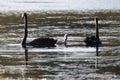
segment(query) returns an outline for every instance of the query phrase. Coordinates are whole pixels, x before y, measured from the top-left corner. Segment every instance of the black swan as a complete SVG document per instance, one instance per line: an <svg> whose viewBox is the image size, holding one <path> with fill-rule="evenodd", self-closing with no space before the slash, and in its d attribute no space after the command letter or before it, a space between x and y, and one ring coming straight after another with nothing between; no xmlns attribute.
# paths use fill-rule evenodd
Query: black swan
<svg viewBox="0 0 120 80"><path fill-rule="evenodd" d="M83 41L85 42L87 47L96 47L96 45L100 46L101 44L101 43L100 39L98 39L94 36L87 36L85 40Z"/></svg>
<svg viewBox="0 0 120 80"><path fill-rule="evenodd" d="M102 43L101 42L99 38L99 31L98 22L98 18L95 18L95 22L96 32L96 36L87 36L84 41L87 47L97 47L101 46Z"/></svg>
<svg viewBox="0 0 120 80"><path fill-rule="evenodd" d="M28 46L37 47L55 47L55 45L57 41L58 40L56 40L52 38L39 38L32 41L28 43L26 43L28 34L28 29L27 31L28 26L28 22L27 13L24 13L23 12L22 17L24 20L24 26L25 24L24 28L25 32L24 30L24 37L22 43L22 47L25 48Z"/></svg>

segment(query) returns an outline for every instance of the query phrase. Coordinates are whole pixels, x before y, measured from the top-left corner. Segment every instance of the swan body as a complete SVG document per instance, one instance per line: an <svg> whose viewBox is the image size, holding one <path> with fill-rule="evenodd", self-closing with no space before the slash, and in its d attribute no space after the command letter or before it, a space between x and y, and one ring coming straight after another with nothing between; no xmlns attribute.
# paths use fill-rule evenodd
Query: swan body
<svg viewBox="0 0 120 80"><path fill-rule="evenodd" d="M97 43L99 47L101 45L101 41L94 36L87 36L85 40L84 41L87 47L96 47Z"/></svg>
<svg viewBox="0 0 120 80"><path fill-rule="evenodd" d="M24 18L24 26L25 24L24 28L25 32L24 30L24 37L22 43L22 47L25 48L28 46L37 47L55 47L55 45L57 41L57 40L52 39L54 38L39 38L32 41L28 43L26 42L27 40L28 32L27 27L28 29L28 20L27 15L28 14L24 13L22 14L22 18Z"/></svg>
<svg viewBox="0 0 120 80"><path fill-rule="evenodd" d="M55 44L57 40L55 40L52 38L37 38L39 39L34 39L34 40L26 44L29 46L38 47L55 47Z"/></svg>

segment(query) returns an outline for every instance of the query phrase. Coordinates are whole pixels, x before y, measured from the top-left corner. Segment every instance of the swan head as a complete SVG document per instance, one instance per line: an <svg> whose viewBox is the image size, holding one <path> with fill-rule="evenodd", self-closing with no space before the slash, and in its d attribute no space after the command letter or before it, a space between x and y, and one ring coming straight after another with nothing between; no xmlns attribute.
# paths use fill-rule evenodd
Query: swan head
<svg viewBox="0 0 120 80"><path fill-rule="evenodd" d="M27 13L22 13L21 15L21 19L25 19L23 18L27 16Z"/></svg>

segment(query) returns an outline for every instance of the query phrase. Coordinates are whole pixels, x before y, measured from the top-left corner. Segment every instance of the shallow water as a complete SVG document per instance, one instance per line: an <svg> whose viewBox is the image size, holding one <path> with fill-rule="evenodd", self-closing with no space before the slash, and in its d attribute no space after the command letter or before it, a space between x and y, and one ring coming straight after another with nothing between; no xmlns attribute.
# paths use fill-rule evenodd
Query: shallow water
<svg viewBox="0 0 120 80"><path fill-rule="evenodd" d="M107 12L85 13L71 13L67 12L69 13L34 13L28 14L29 18L29 34L28 41L38 37L48 36L62 41L63 39L64 34L68 34L68 40L67 47L64 46L64 45L53 48L29 48L28 50L24 50L21 46L20 42L21 44L23 33L23 21L20 20L19 15L11 14L12 15L7 15L1 14L0 19L0 52L0 78L3 79L7 79L11 80L14 79L21 80L25 79L38 80L36 79L45 80L119 80L120 78L120 49L120 23L120 18L119 20L120 15L119 12ZM95 35L94 18L95 16L99 17L99 22L100 38L102 42L102 46L100 47L99 48L99 54L100 55L96 56L96 48L92 47L85 47L84 43L85 35Z"/></svg>

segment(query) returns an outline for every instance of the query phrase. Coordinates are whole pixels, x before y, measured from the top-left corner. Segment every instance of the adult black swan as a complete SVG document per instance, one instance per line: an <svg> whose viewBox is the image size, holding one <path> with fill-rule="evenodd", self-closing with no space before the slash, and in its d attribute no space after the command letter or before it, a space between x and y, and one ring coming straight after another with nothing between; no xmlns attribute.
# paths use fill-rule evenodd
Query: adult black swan
<svg viewBox="0 0 120 80"><path fill-rule="evenodd" d="M100 46L101 44L100 38L99 40L97 37L93 36L87 36L84 41L85 42L87 47L96 47L97 45Z"/></svg>
<svg viewBox="0 0 120 80"><path fill-rule="evenodd" d="M95 22L96 32L96 36L86 36L85 40L84 41L87 47L97 47L101 46L102 43L101 42L99 36L99 31L98 22L98 18L95 18Z"/></svg>
<svg viewBox="0 0 120 80"><path fill-rule="evenodd" d="M24 35L22 43L22 47L25 48L28 46L37 47L55 47L55 45L57 41L58 40L56 40L52 38L39 38L32 41L28 43L26 42L27 40L28 32L27 27L28 29L28 20L27 15L28 14L24 13L23 12L22 17L24 20Z"/></svg>

